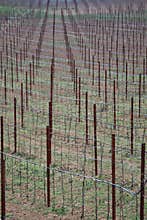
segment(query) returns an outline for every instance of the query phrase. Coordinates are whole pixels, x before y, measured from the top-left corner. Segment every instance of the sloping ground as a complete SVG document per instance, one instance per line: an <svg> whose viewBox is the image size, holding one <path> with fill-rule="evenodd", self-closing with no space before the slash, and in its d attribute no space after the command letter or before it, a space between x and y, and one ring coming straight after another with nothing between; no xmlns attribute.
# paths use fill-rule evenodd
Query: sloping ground
<svg viewBox="0 0 147 220"><path fill-rule="evenodd" d="M117 34L117 25L114 14L107 21L105 14L97 15L89 15L73 16L79 29L72 24L67 11L64 11L65 25L61 19L61 13L60 9L56 11L55 42L55 65L53 99L52 163L50 172L51 182L51 208L46 208L46 162L46 128L49 118L48 102L50 101L50 69L52 56L53 36L53 12L50 8L43 38L40 56L40 64L37 69L35 65L35 82L30 87L30 62L32 66L32 55L35 55L43 19L38 20L26 56L21 68L19 55L19 81L14 70L14 91L12 91L12 82L11 61L15 62L14 55L12 60L9 48L9 66L6 65L7 60L5 48L3 54L3 62L7 69L7 106L4 102L4 76L1 81L1 112L4 116L5 141L6 163L6 201L7 219L80 219L85 216L85 219L96 219L98 214L99 219L109 219L112 215L112 204L111 193L112 171L111 167L112 161L111 136L114 132L116 136L116 184L116 199L117 219L136 219L139 215L139 193L135 194L140 190L141 143L146 142L146 109L147 103L146 94L141 87L141 114L139 118L138 100L139 96L139 73L143 74L142 65L145 54L145 47L138 41L139 46L143 48L139 51L138 62L135 57L135 74L133 82L132 67L133 63L132 59L133 51L127 51L129 43L133 48L133 32L130 31L134 24L128 24L124 22L125 38L125 57L128 61L127 96L126 98L126 73L123 69L123 53L122 29L121 25ZM21 28L21 36L18 45L13 52L18 52L22 49L32 24L35 20L25 18ZM13 112L14 108L13 101L15 96L17 100L17 120L18 150L16 155L10 155L14 150L14 132L13 128L14 118ZM77 76L71 72L66 42L67 38L64 35L64 28L66 23L68 39L77 72ZM130 119L132 95L134 99L134 134L133 145L134 154L130 155L131 130ZM21 127L21 116L20 85L21 81L24 86L24 128ZM94 122L93 107L95 103L97 108L97 147L94 146ZM86 110L85 97L87 91L88 93L88 144L86 144L86 127L85 122ZM116 106L117 112L116 129L114 129L114 79L117 83L116 92ZM119 70L117 76L115 43L118 33L119 38L118 46ZM28 74L28 110L26 106L26 70ZM101 64L100 72L101 76L100 97L98 91L99 87L98 60ZM139 40L143 29L143 28L139 24L135 33ZM111 70L109 72L109 52L112 38ZM95 50L93 42L96 33L96 43L100 38L99 49L97 42ZM95 177L95 159L98 165L98 175ZM84 42L83 49L81 45L81 39L76 30L80 32ZM13 39L15 32L15 27L12 32L8 41ZM107 69L107 101L106 98L106 73ZM86 60L82 54L84 50L87 54ZM146 35L143 42L146 47ZM97 159L95 155L95 149L97 149ZM138 46L134 47L134 54ZM92 59L94 55L94 68ZM146 89L146 77L144 86ZM79 96L79 90L81 94L81 100ZM81 81L81 91L79 86ZM6 33L4 41L6 42Z"/></svg>

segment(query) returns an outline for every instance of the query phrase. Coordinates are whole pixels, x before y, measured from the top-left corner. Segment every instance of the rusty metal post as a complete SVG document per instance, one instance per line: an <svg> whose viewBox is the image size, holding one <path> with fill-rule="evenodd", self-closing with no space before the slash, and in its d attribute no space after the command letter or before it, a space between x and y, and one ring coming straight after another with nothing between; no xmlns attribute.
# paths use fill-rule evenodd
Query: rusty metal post
<svg viewBox="0 0 147 220"><path fill-rule="evenodd" d="M6 183L5 178L5 164L4 153L3 155L4 151L4 136L3 121L3 116L1 116L1 220L5 220L6 219L6 215L5 200L5 186L6 184L5 181Z"/></svg>
<svg viewBox="0 0 147 220"><path fill-rule="evenodd" d="M111 51L109 51L109 77L111 80Z"/></svg>
<svg viewBox="0 0 147 220"><path fill-rule="evenodd" d="M113 96L114 110L114 129L116 129L116 90L115 81L114 79L113 86Z"/></svg>
<svg viewBox="0 0 147 220"><path fill-rule="evenodd" d="M8 67L8 48L7 35L6 36L6 57L7 69Z"/></svg>
<svg viewBox="0 0 147 220"><path fill-rule="evenodd" d="M99 61L100 55L100 39L98 39L97 46L97 52L98 54L97 55Z"/></svg>
<svg viewBox="0 0 147 220"><path fill-rule="evenodd" d="M94 55L92 57L92 85L94 85L95 78L94 73L94 65L95 67L94 62L95 62Z"/></svg>
<svg viewBox="0 0 147 220"><path fill-rule="evenodd" d="M133 83L134 81L135 69L135 65L134 56L134 52L133 54L133 65L132 63L133 67L132 66L133 69L132 71L133 75Z"/></svg>
<svg viewBox="0 0 147 220"><path fill-rule="evenodd" d="M96 104L93 105L94 120L94 145L95 159L95 176L99 175L98 174L98 170L97 159L97 126L96 111Z"/></svg>
<svg viewBox="0 0 147 220"><path fill-rule="evenodd" d="M127 101L128 89L128 63L126 61L126 99Z"/></svg>
<svg viewBox="0 0 147 220"><path fill-rule="evenodd" d="M3 77L3 61L2 56L3 58L2 53L2 51L0 51L0 59L1 71L1 80Z"/></svg>
<svg viewBox="0 0 147 220"><path fill-rule="evenodd" d="M28 111L28 73L26 71L26 108Z"/></svg>
<svg viewBox="0 0 147 220"><path fill-rule="evenodd" d="M52 104L53 100L53 84L54 70L54 59L52 59L51 69L51 73L50 84L51 82L50 86L51 84L50 89L50 100Z"/></svg>
<svg viewBox="0 0 147 220"><path fill-rule="evenodd" d="M76 73L75 65L76 67L75 61L74 59L73 64L73 76L74 84L74 88L73 89L75 93L76 89L76 79L75 74L76 76L75 71Z"/></svg>
<svg viewBox="0 0 147 220"><path fill-rule="evenodd" d="M28 51L27 51L29 47L30 41L30 37L32 40L31 35L31 31L29 36L29 34L28 34L25 41L25 56L27 59L28 55Z"/></svg>
<svg viewBox="0 0 147 220"><path fill-rule="evenodd" d="M123 72L125 72L125 50L124 41L123 44Z"/></svg>
<svg viewBox="0 0 147 220"><path fill-rule="evenodd" d="M105 70L105 109L107 105L107 70Z"/></svg>
<svg viewBox="0 0 147 220"><path fill-rule="evenodd" d="M84 66L86 69L86 61L87 59L86 56L87 58L86 53L87 53L86 48L86 44L84 48L85 49L84 54Z"/></svg>
<svg viewBox="0 0 147 220"><path fill-rule="evenodd" d="M83 61L84 53L84 47L83 36L82 38L82 59Z"/></svg>
<svg viewBox="0 0 147 220"><path fill-rule="evenodd" d="M119 72L118 63L118 55L116 58L116 66L117 78L117 89L118 87L118 76Z"/></svg>
<svg viewBox="0 0 147 220"><path fill-rule="evenodd" d="M10 52L11 62L12 60L13 51L12 48L12 40L10 40Z"/></svg>
<svg viewBox="0 0 147 220"><path fill-rule="evenodd" d="M104 66L105 66L105 46L103 42L103 52L102 53L104 54L102 56L103 57L103 70L104 70ZM103 41L104 42L104 41Z"/></svg>
<svg viewBox="0 0 147 220"><path fill-rule="evenodd" d="M24 114L24 110L23 99L23 83L21 83L21 126L23 129L24 122L23 124L24 121L24 117L23 119Z"/></svg>
<svg viewBox="0 0 147 220"><path fill-rule="evenodd" d="M17 151L17 124L16 111L16 97L14 97L14 153L18 152Z"/></svg>
<svg viewBox="0 0 147 220"><path fill-rule="evenodd" d="M29 70L30 74L30 95L32 95L32 64L30 63L29 67L30 65L30 72Z"/></svg>
<svg viewBox="0 0 147 220"><path fill-rule="evenodd" d="M98 61L98 93L100 98L101 92L101 82L100 69L100 61Z"/></svg>
<svg viewBox="0 0 147 220"><path fill-rule="evenodd" d="M147 74L147 47L146 49L146 76Z"/></svg>
<svg viewBox="0 0 147 220"><path fill-rule="evenodd" d="M38 72L38 49L36 49L36 56L35 63L36 65L35 64L36 68L36 75Z"/></svg>
<svg viewBox="0 0 147 220"><path fill-rule="evenodd" d="M52 139L52 129L53 131L52 126L52 104L50 100L49 105L49 121L50 133Z"/></svg>
<svg viewBox="0 0 147 220"><path fill-rule="evenodd" d="M141 182L140 191L141 189L140 198L140 220L144 220L144 207L145 191L145 185L144 181L145 173L145 143L142 144L141 157Z"/></svg>
<svg viewBox="0 0 147 220"><path fill-rule="evenodd" d="M13 62L11 60L11 81L12 93L14 90L14 81L13 68Z"/></svg>
<svg viewBox="0 0 147 220"><path fill-rule="evenodd" d="M115 187L115 134L112 134L112 151L111 149L112 153L112 219L115 220L116 220L116 202Z"/></svg>
<svg viewBox="0 0 147 220"><path fill-rule="evenodd" d="M91 72L91 52L89 47L88 52L88 60L89 66L88 64L89 76Z"/></svg>
<svg viewBox="0 0 147 220"><path fill-rule="evenodd" d="M146 75L145 64L145 59L143 59L143 92L145 95L146 86L146 82L145 84L146 79Z"/></svg>
<svg viewBox="0 0 147 220"><path fill-rule="evenodd" d="M134 124L133 126L134 122L133 118L134 120L133 112L133 96L131 99L131 153L133 156L133 147L134 133L133 135L134 131L133 132L134 129L133 128Z"/></svg>
<svg viewBox="0 0 147 220"><path fill-rule="evenodd" d="M79 100L78 98L79 104L78 102L79 106L78 104L79 107L78 112L79 118L79 122L80 122L81 108L81 77L79 77L79 92L78 90L79 94Z"/></svg>
<svg viewBox="0 0 147 220"><path fill-rule="evenodd" d="M52 123L52 113L53 99L53 84L54 70L54 59L52 59L51 69L51 73L50 84L51 82L50 87L50 95L49 110L49 124L51 131L50 129L51 133L51 138L52 136L52 130L53 132Z"/></svg>
<svg viewBox="0 0 147 220"><path fill-rule="evenodd" d="M65 0L65 5L66 11L68 8L67 0Z"/></svg>
<svg viewBox="0 0 147 220"><path fill-rule="evenodd" d="M56 10L58 10L58 0L56 0Z"/></svg>
<svg viewBox="0 0 147 220"><path fill-rule="evenodd" d="M32 66L33 78L33 86L35 83L35 68L34 59L34 55L32 55Z"/></svg>
<svg viewBox="0 0 147 220"><path fill-rule="evenodd" d="M56 22L55 17L55 10L54 8L53 21L53 47L52 51L54 52L52 52L53 56L52 54L54 60L55 54L55 20Z"/></svg>
<svg viewBox="0 0 147 220"><path fill-rule="evenodd" d="M22 74L22 49L20 49L20 68Z"/></svg>
<svg viewBox="0 0 147 220"><path fill-rule="evenodd" d="M51 147L50 143L51 141L50 128L48 125L46 128L47 145L47 206L50 207L50 169L51 159L50 161L51 155L51 150L50 146Z"/></svg>
<svg viewBox="0 0 147 220"><path fill-rule="evenodd" d="M76 91L76 104L77 106L78 94L78 70L76 68L76 80L75 78L76 83L75 87Z"/></svg>
<svg viewBox="0 0 147 220"><path fill-rule="evenodd" d="M138 41L136 41L136 68L138 64Z"/></svg>
<svg viewBox="0 0 147 220"><path fill-rule="evenodd" d="M140 119L141 107L141 74L139 74L139 117Z"/></svg>
<svg viewBox="0 0 147 220"><path fill-rule="evenodd" d="M5 105L7 105L7 81L6 70L4 70L4 83L5 95L4 93L5 99Z"/></svg>
<svg viewBox="0 0 147 220"><path fill-rule="evenodd" d="M86 110L86 145L88 145L88 92L86 92L86 98L85 102Z"/></svg>
<svg viewBox="0 0 147 220"><path fill-rule="evenodd" d="M26 57L25 56L26 53L25 48L25 43L23 43L23 58L24 62Z"/></svg>
<svg viewBox="0 0 147 220"><path fill-rule="evenodd" d="M18 81L18 53L16 53L16 71L17 83Z"/></svg>

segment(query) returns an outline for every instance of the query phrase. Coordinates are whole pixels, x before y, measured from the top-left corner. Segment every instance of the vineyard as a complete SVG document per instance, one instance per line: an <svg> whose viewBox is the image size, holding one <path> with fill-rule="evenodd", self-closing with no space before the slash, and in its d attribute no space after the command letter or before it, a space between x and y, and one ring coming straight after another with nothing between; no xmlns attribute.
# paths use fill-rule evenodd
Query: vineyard
<svg viewBox="0 0 147 220"><path fill-rule="evenodd" d="M0 1L0 118L0 141L1 153L0 158L1 206L0 211L1 219L27 220L78 220L82 219L89 220L143 220L147 219L147 172L146 166L147 152L146 148L147 138L147 1L126 1L70 0L53 0L39 1L26 0L26 4L16 1Z"/></svg>

